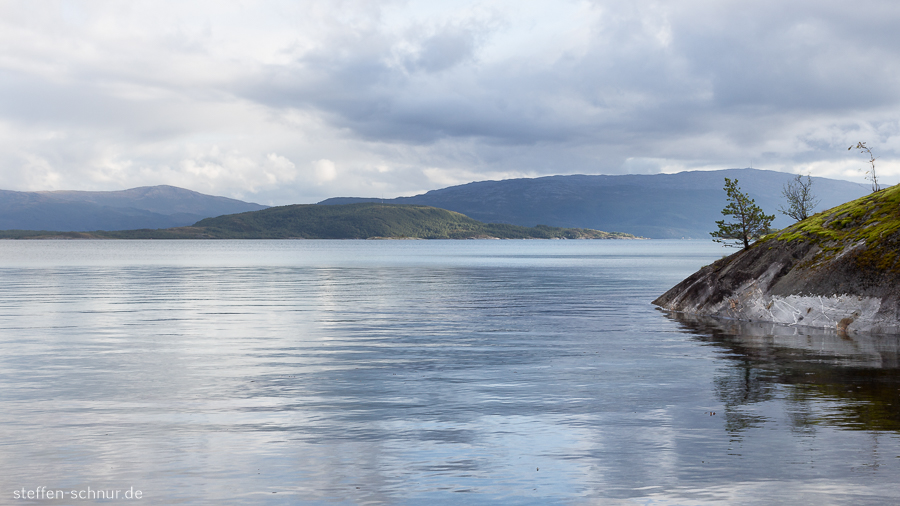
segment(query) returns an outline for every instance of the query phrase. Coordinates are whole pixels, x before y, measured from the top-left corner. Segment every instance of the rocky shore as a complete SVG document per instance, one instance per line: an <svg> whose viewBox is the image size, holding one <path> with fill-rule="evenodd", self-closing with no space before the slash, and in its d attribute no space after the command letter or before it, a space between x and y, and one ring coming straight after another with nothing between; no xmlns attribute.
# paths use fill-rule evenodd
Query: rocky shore
<svg viewBox="0 0 900 506"><path fill-rule="evenodd" d="M860 332L900 334L900 186L894 186L820 213L761 239L750 247L704 267L652 302L666 310L688 314L757 322L767 322L831 329L843 334Z"/></svg>

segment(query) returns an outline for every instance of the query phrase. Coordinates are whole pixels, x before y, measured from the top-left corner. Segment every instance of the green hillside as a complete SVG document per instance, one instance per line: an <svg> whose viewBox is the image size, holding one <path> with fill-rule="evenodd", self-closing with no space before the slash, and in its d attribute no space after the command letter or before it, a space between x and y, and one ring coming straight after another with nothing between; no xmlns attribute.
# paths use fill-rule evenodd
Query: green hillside
<svg viewBox="0 0 900 506"><path fill-rule="evenodd" d="M271 208L264 210L204 219L195 224L193 228L202 228L207 235L219 238L273 238L348 239L388 238L455 239L486 237L513 238L609 238L617 235L592 230L578 229L566 229L541 226L530 228L512 225L482 223L455 212L426 206L370 203L334 206L308 205L295 205Z"/></svg>
<svg viewBox="0 0 900 506"><path fill-rule="evenodd" d="M342 205L293 205L203 219L191 226L156 230L147 229L118 231L75 232L63 233L55 232L11 231L0 232L0 238L82 238L161 239L196 238L213 239L361 239L384 238L449 239L488 238L519 239L533 238L538 239L592 239L635 238L630 234L601 232L596 230L544 226L528 227L504 224L488 224L477 221L455 212L426 206L371 203Z"/></svg>
<svg viewBox="0 0 900 506"><path fill-rule="evenodd" d="M855 250L854 255L859 268L878 272L887 271L900 274L900 185L887 188L812 216L770 236L778 240L808 242L816 245L821 249L813 261L821 263L839 256L850 248Z"/></svg>

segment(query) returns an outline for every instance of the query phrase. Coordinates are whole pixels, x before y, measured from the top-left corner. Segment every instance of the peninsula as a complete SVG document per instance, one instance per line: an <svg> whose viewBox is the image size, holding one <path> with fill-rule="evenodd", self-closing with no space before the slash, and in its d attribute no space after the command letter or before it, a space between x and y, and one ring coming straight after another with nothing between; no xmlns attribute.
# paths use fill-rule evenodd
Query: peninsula
<svg viewBox="0 0 900 506"><path fill-rule="evenodd" d="M840 332L900 333L900 186L894 186L819 213L782 230L764 237L750 247L702 268L652 302L665 310L695 315L750 321L761 321L833 329Z"/></svg>
<svg viewBox="0 0 900 506"><path fill-rule="evenodd" d="M561 228L542 225L531 227L493 223L482 223L459 213L427 206L371 203L341 205L289 205L203 219L190 226L161 229L79 232L59 232L14 230L0 231L0 238L15 239L69 238L74 239L376 239L471 239L486 238L509 239L614 239L637 238L629 234L578 228Z"/></svg>

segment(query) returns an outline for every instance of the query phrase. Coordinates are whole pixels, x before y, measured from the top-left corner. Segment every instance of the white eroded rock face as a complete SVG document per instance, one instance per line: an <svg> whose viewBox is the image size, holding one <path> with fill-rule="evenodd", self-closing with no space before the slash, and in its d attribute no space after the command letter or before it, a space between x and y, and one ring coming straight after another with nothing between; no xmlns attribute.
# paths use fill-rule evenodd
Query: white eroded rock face
<svg viewBox="0 0 900 506"><path fill-rule="evenodd" d="M737 321L768 322L790 326L830 329L843 335L850 333L900 334L900 185L896 185L811 216L765 238L745 249L702 268L654 301L661 308L685 315L709 316Z"/></svg>
<svg viewBox="0 0 900 506"><path fill-rule="evenodd" d="M858 332L900 334L900 306L897 295L900 286L887 274L853 271L853 256L861 249L858 244L851 245L825 265L813 261L819 249L813 245L774 242L758 245L705 267L653 302L664 309L681 313L752 322L767 322L791 326L801 326L832 330L842 334Z"/></svg>
<svg viewBox="0 0 900 506"><path fill-rule="evenodd" d="M766 295L756 285L745 291L739 291L732 296L708 308L704 313L713 316L748 321L760 321L791 325L798 325L847 332L848 328L858 332L895 332L896 322L888 322L878 314L881 307L881 299L846 294L832 296L790 295L785 297L776 295Z"/></svg>

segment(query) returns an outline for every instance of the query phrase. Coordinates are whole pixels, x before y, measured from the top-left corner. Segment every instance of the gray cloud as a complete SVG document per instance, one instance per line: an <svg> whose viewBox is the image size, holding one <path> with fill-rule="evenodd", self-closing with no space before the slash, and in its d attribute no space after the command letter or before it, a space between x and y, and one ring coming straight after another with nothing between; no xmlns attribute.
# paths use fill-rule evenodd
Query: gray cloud
<svg viewBox="0 0 900 506"><path fill-rule="evenodd" d="M887 2L734 2L472 2L310 2L274 2L255 10L238 3L41 3L8 3L1 8L0 44L7 48L0 62L0 92L10 99L0 102L0 188L33 189L38 184L74 189L114 189L141 184L172 184L269 203L308 201L335 195L407 194L469 180L562 173L624 173L749 166L863 180L859 162L845 147L862 139L877 149L885 178L899 182L900 36L896 32L900 9Z"/></svg>

